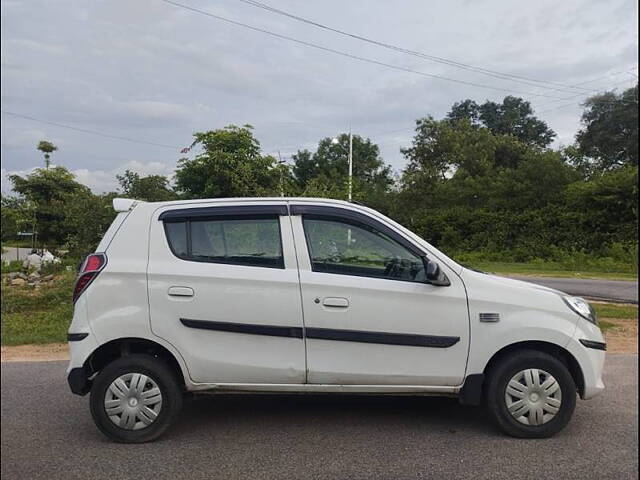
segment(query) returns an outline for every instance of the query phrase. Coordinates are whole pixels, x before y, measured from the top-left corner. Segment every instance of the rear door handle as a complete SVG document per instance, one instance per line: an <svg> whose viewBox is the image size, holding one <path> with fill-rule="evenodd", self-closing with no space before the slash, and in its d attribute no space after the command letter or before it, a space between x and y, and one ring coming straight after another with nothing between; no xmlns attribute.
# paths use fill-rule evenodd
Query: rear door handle
<svg viewBox="0 0 640 480"><path fill-rule="evenodd" d="M338 308L345 308L349 307L349 302L347 298L339 297L325 297L322 302L323 306Z"/></svg>
<svg viewBox="0 0 640 480"><path fill-rule="evenodd" d="M194 292L192 288L188 287L178 286L173 286L168 289L168 295L173 296L187 297L191 297L194 296Z"/></svg>

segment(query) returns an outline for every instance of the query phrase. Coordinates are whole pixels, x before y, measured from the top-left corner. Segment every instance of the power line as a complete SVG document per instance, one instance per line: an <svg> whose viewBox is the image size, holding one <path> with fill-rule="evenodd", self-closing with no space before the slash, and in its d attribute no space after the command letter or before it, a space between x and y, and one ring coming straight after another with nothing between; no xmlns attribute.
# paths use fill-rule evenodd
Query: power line
<svg viewBox="0 0 640 480"><path fill-rule="evenodd" d="M620 76L618 75L629 73L637 77L637 75L633 74L632 71L637 68L638 68L637 65L628 70L625 70L612 73L583 82L575 85L583 85L588 83L592 83L603 79L608 79L615 76Z"/></svg>
<svg viewBox="0 0 640 480"><path fill-rule="evenodd" d="M408 68L390 64L376 60L352 54L316 44L256 27L220 16L206 11L170 0L159 0L165 3L196 13L225 22L284 40L338 55L363 62L385 67L396 70L415 74L423 76L476 87L515 94L536 97L542 97L556 99L561 99L562 97L529 92L523 92L487 85L419 71Z"/></svg>
<svg viewBox="0 0 640 480"><path fill-rule="evenodd" d="M591 91L590 89L581 87L578 85L569 85L556 82L501 72L480 67L453 60L416 51L401 47L334 28L312 20L292 14L255 0L237 0L243 3L280 15L323 29L348 37L384 48L431 61L478 73L492 77L546 89L567 92L574 92L579 90L587 92Z"/></svg>
<svg viewBox="0 0 640 480"><path fill-rule="evenodd" d="M172 149L173 150L181 148L175 146L126 137L108 134L91 130L71 126L37 118L13 112L1 110L1 113L7 115L25 119L45 124L51 125L76 131L104 137L136 143Z"/></svg>
<svg viewBox="0 0 640 480"><path fill-rule="evenodd" d="M545 113L559 109L568 107L574 105L578 105L583 102L576 103L575 101L573 102L536 112L537 114L541 114ZM637 100L633 101L628 101L621 98L614 100L600 100L601 103L621 104L631 104L633 103L638 104ZM607 88L613 88L619 85L624 84L629 82L629 79L624 81L615 83ZM537 107L544 106L552 106L560 102L555 101L553 102L547 102L540 105ZM568 100L579 97L583 97L585 95L576 95L568 97L563 100ZM605 94L608 90L601 90L600 93L591 96L596 96Z"/></svg>
<svg viewBox="0 0 640 480"><path fill-rule="evenodd" d="M414 127L374 133L369 136L372 137L383 137L390 134L397 133L403 133L415 130L415 125ZM556 107L538 112L534 111L536 115L576 105L576 103L572 102ZM590 83L594 81L599 80L602 78L607 78L623 73L630 73L627 71L622 71L611 75L588 81L582 83ZM607 88L612 88L628 82L628 79L623 81L612 84ZM581 97L585 94L580 94L564 98L563 100L568 100L574 98ZM607 102L610 103L637 103L637 101L627 102L619 100ZM386 143L378 144L378 146L398 144L397 142ZM543 105L550 105L558 103L556 100L548 103L544 103ZM598 92L602 92L604 90L595 90Z"/></svg>
<svg viewBox="0 0 640 480"><path fill-rule="evenodd" d="M577 94L571 96L565 97L559 100L546 101L537 106L540 107L551 105L559 103L562 101L584 96L584 94ZM610 89L618 86L623 84L627 84L630 80L626 78L625 80L618 82L612 84L607 87L603 87L594 91L596 96L607 90L605 89ZM621 73L629 73L629 71L624 71L614 75L618 75ZM600 78L610 78L608 76Z"/></svg>

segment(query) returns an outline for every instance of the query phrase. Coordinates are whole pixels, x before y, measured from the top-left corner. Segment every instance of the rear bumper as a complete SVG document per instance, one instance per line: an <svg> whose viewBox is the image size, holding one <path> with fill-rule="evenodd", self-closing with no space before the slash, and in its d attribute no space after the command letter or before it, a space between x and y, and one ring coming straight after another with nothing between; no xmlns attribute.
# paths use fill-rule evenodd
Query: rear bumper
<svg viewBox="0 0 640 480"><path fill-rule="evenodd" d="M82 367L81 367L71 369L68 375L67 380L72 393L83 396L87 394L90 391L92 382L89 379L86 370Z"/></svg>
<svg viewBox="0 0 640 480"><path fill-rule="evenodd" d="M73 393L79 395L84 395L90 391L92 382L89 379L89 375L88 359L98 346L98 344L93 335L87 331L82 332L73 332L68 334L70 359L67 369L67 380L70 388Z"/></svg>

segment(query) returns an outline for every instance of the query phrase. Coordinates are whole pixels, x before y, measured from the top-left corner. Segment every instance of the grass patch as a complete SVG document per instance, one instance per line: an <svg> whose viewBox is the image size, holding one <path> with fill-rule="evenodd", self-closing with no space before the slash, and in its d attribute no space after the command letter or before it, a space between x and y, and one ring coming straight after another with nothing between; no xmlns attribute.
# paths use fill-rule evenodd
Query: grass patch
<svg viewBox="0 0 640 480"><path fill-rule="evenodd" d="M617 326L616 324L607 321L603 321L599 320L598 322L598 326L599 326L602 332L606 332L608 330Z"/></svg>
<svg viewBox="0 0 640 480"><path fill-rule="evenodd" d="M638 275L630 269L620 267L618 271L605 271L585 269L575 269L567 268L560 264L553 262L544 263L540 262L522 263L481 261L462 262L465 266L469 266L475 269L492 273L509 274L534 275L553 277L598 279L621 280L637 280Z"/></svg>
<svg viewBox="0 0 640 480"><path fill-rule="evenodd" d="M43 285L37 290L29 286L2 286L2 305L1 309L2 323L2 345L39 344L66 341L66 334L73 315L72 290L75 277L75 272L64 271L56 275L54 283L50 285Z"/></svg>
<svg viewBox="0 0 640 480"><path fill-rule="evenodd" d="M599 318L628 319L638 319L638 306L632 305L620 305L604 303L597 303L591 302L592 305L596 311Z"/></svg>

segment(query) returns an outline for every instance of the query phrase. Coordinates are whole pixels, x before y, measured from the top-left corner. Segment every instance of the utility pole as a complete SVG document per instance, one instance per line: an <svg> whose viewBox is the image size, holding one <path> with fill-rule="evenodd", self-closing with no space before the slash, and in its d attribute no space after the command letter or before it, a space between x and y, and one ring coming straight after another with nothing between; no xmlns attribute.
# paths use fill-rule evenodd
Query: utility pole
<svg viewBox="0 0 640 480"><path fill-rule="evenodd" d="M351 126L350 125L349 132L349 153L348 158L349 168L348 191L348 201L351 202L352 200L352 187L353 165L353 142Z"/></svg>
<svg viewBox="0 0 640 480"><path fill-rule="evenodd" d="M278 154L278 158L279 158L278 164L280 167L280 183L281 197L285 197L284 186L284 172L282 166L285 162L283 161L281 157L280 150L277 151Z"/></svg>
<svg viewBox="0 0 640 480"><path fill-rule="evenodd" d="M331 139L331 144L336 145L345 153L348 153L348 201L351 202L352 200L353 178L353 140L351 126L349 128L349 148L348 152L345 152L345 150L340 143L340 141L337 136Z"/></svg>

